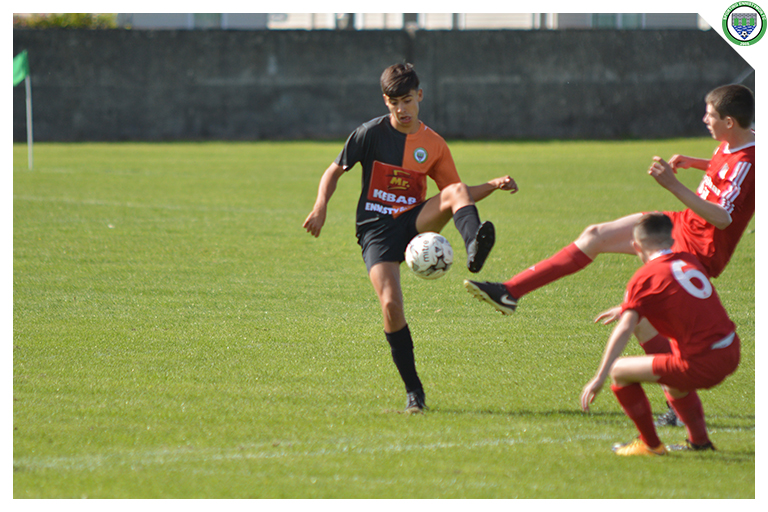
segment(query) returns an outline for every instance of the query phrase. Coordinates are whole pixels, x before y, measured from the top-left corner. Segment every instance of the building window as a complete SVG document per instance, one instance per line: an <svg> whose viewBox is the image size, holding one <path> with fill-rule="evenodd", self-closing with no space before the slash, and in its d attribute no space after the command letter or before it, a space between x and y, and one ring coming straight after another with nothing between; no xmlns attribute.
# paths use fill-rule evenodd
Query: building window
<svg viewBox="0 0 768 512"><path fill-rule="evenodd" d="M416 13L403 13L403 28L406 29L412 29L412 30L420 28L419 19L419 15Z"/></svg>
<svg viewBox="0 0 768 512"><path fill-rule="evenodd" d="M206 29L221 28L222 24L222 13L193 13L193 28L198 29Z"/></svg>
<svg viewBox="0 0 768 512"><path fill-rule="evenodd" d="M643 18L641 14L620 14L618 20L620 24L617 28L630 29L640 29L644 27Z"/></svg>
<svg viewBox="0 0 768 512"><path fill-rule="evenodd" d="M643 14L621 13L596 13L592 15L592 24L593 28L613 29L641 29L645 27L644 18Z"/></svg>

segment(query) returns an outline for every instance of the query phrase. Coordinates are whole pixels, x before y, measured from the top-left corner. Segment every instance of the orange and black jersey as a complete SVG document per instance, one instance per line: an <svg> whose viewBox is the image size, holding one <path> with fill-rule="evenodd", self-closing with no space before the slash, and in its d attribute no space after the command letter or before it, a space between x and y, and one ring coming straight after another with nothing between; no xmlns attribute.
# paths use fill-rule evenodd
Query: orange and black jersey
<svg viewBox="0 0 768 512"><path fill-rule="evenodd" d="M441 191L446 186L460 181L450 150L442 137L422 123L416 134L405 134L396 130L390 123L390 115L388 114L362 124L348 138L335 163L348 172L358 161L362 167L362 191L358 204L356 221L358 226L372 222L384 216L396 216L426 200L427 185L426 176L432 177Z"/></svg>

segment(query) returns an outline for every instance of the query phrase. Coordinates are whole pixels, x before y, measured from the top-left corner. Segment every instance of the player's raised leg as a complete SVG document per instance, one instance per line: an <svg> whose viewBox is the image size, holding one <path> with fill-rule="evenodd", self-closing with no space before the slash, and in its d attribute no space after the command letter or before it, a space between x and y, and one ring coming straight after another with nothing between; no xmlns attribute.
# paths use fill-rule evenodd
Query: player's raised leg
<svg viewBox="0 0 768 512"><path fill-rule="evenodd" d="M455 226L463 238L467 252L467 268L474 273L479 272L483 266L495 242L495 230L493 225L490 221L482 222L467 185L459 182L447 186L435 196L429 199L420 212L416 222L416 226L419 232L431 231L438 232L453 218Z"/></svg>
<svg viewBox="0 0 768 512"><path fill-rule="evenodd" d="M381 304L385 335L391 349L392 358L405 385L407 396L406 413L422 412L426 407L424 390L415 367L414 347L412 337L404 315L403 298L400 283L400 264L396 262L380 262L373 265L369 273L369 277Z"/></svg>
<svg viewBox="0 0 768 512"><path fill-rule="evenodd" d="M485 282L474 281L465 279L463 283L465 288L475 297L490 304L503 314L506 315L513 313L517 306L517 299L511 295L503 283Z"/></svg>
<svg viewBox="0 0 768 512"><path fill-rule="evenodd" d="M642 215L638 213L605 223L588 226L575 241L552 256L535 264L504 283L483 283L472 281L465 281L465 287L476 297L490 304L503 313L509 313L510 304L514 303L513 311L520 298L530 292L561 278L574 273L586 267L601 253L614 253L635 254L631 244L633 227Z"/></svg>
<svg viewBox="0 0 768 512"><path fill-rule="evenodd" d="M632 229L643 214L637 213L613 221L588 226L573 243L567 246L551 257L538 263L504 283L512 295L518 299L532 291L561 278L579 271L591 263L601 253L620 253L636 255L632 245Z"/></svg>

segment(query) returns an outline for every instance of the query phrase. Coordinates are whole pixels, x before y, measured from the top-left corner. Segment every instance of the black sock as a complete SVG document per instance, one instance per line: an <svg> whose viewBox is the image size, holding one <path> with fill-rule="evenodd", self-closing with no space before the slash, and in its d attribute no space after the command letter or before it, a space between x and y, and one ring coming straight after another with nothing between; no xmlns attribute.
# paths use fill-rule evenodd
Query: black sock
<svg viewBox="0 0 768 512"><path fill-rule="evenodd" d="M472 204L461 208L454 213L453 218L454 224L461 235L464 241L466 248L469 248L469 244L474 240L481 223L476 205Z"/></svg>
<svg viewBox="0 0 768 512"><path fill-rule="evenodd" d="M407 325L402 329L393 333L385 333L386 338L390 346L393 360L405 384L406 392L418 391L423 389L421 382L416 372L413 347L413 343L410 331Z"/></svg>

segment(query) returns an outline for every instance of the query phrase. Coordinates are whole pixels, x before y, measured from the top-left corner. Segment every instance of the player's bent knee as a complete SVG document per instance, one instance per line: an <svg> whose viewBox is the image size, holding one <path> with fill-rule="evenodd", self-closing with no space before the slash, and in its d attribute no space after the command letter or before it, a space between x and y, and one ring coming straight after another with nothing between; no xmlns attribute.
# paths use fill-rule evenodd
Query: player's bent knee
<svg viewBox="0 0 768 512"><path fill-rule="evenodd" d="M680 390L666 386L663 387L665 391L671 398L676 399L681 399L686 397L689 393L689 391Z"/></svg>
<svg viewBox="0 0 768 512"><path fill-rule="evenodd" d="M576 245L586 254L592 258L601 252L600 249L601 242L600 231L600 225L594 224L596 225L591 225L584 229L584 230L575 241Z"/></svg>
<svg viewBox="0 0 768 512"><path fill-rule="evenodd" d="M631 356L617 359L610 371L611 382L616 385L623 387L634 383L651 382L656 382L660 378L653 373L653 356Z"/></svg>
<svg viewBox="0 0 768 512"><path fill-rule="evenodd" d="M633 365L629 364L632 361L626 358L621 358L616 361L611 369L610 374L611 381L615 384L621 386L628 385L637 381L633 371Z"/></svg>
<svg viewBox="0 0 768 512"><path fill-rule="evenodd" d="M632 254L631 236L628 238L626 233L621 230L617 229L614 223L605 223L589 225L581 234L576 241L577 246L588 255L593 258L597 255L607 252L612 252Z"/></svg>
<svg viewBox="0 0 768 512"><path fill-rule="evenodd" d="M578 240L589 243L593 243L600 238L600 224L594 224L586 227L580 235L579 234Z"/></svg>
<svg viewBox="0 0 768 512"><path fill-rule="evenodd" d="M458 201L466 201L466 199L470 197L469 188L464 182L460 182L447 185L441 192L445 201L451 202Z"/></svg>

